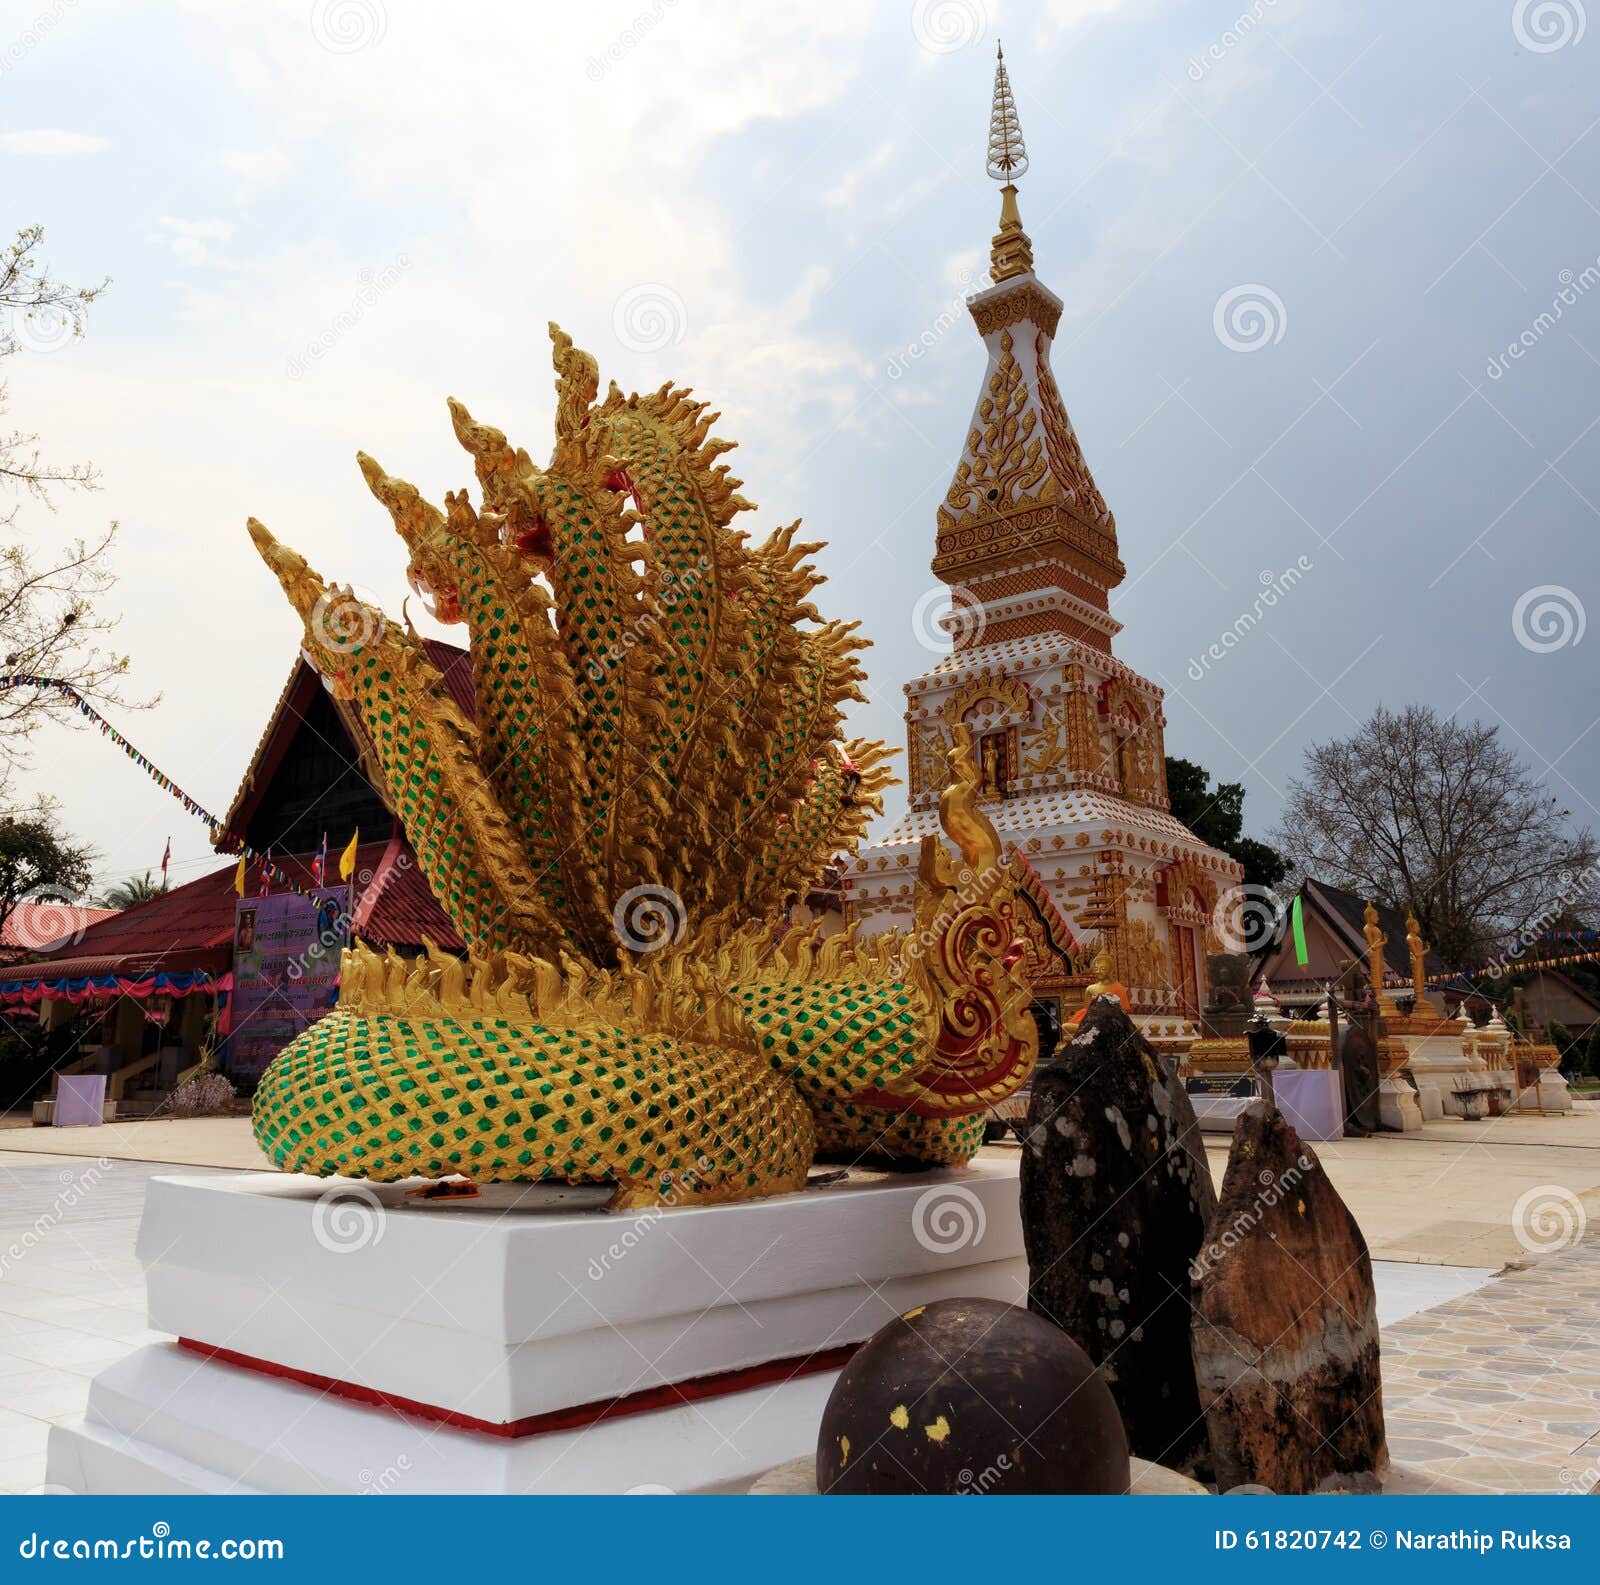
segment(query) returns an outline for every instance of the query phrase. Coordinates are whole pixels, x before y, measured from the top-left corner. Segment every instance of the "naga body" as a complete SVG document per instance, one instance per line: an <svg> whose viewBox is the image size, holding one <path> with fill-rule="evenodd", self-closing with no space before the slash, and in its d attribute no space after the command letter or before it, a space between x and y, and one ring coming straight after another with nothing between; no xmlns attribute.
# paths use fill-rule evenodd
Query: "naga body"
<svg viewBox="0 0 1600 1585"><path fill-rule="evenodd" d="M852 627L822 620L808 598L819 582L793 524L753 545L732 523L745 509L704 406L679 389L599 399L595 362L552 325L558 379L554 450L544 467L451 401L453 428L473 460L481 501L453 491L441 511L363 454L360 468L406 544L411 582L440 620L466 624L473 675L473 713L457 705L417 634L320 577L253 519L249 531L304 623L306 651L371 749L369 761L434 893L469 949L465 959L431 949L414 960L356 945L343 954L339 1005L278 1055L256 1092L255 1131L265 1151L286 1170L387 1180L416 1176L613 1183L617 1205L749 1197L799 1188L818 1151L956 1164L976 1152L985 1109L1021 1086L1038 1048L1017 946L1017 874L978 803L971 742L958 734L941 817L957 853L929 836L921 853L913 930L866 940L780 924L833 858L857 845L891 778L883 745L843 737L843 709L862 680Z"/></svg>

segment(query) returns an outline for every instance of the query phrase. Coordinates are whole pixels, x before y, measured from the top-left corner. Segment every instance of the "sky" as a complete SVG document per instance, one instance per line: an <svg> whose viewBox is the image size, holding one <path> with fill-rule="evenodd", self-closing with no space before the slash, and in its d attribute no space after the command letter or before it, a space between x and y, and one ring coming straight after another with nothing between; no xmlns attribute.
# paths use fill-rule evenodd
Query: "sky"
<svg viewBox="0 0 1600 1585"><path fill-rule="evenodd" d="M822 613L863 622L871 689L850 730L903 745L903 684L937 659L929 596L936 511L960 451L984 362L962 299L979 284L999 206L983 163L996 38L1003 38L1031 164L1019 196L1040 277L1065 300L1053 365L1091 466L1116 516L1128 577L1113 598L1119 657L1166 688L1167 748L1247 787L1246 826L1265 834L1309 743L1346 735L1377 706L1419 702L1498 726L1579 821L1600 826L1600 702L1586 608L1600 599L1600 19L1576 0L1191 0L842 0L793 5L688 0L560 5L394 0L9 0L0 13L0 226L42 223L54 272L74 284L113 277L83 336L10 360L12 416L60 460L93 459L104 488L19 518L35 549L119 520L116 603L135 685L162 702L116 724L202 805L225 812L297 651L298 623L245 536L252 513L323 572L400 610L405 556L353 462L360 448L437 500L471 478L443 404L452 395L538 457L548 451L553 400L546 322L557 319L624 389L685 382L719 408L757 533L797 517L821 540ZM205 829L92 733L42 733L25 789L56 795L68 824L98 848L102 883L155 867L170 836L175 881L217 866Z"/></svg>

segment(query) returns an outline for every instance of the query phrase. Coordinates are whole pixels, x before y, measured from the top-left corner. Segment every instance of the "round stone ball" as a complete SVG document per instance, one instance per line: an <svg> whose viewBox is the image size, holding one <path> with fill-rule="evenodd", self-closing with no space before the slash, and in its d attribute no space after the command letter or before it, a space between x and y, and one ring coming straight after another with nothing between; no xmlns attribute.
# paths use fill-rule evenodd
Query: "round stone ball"
<svg viewBox="0 0 1600 1585"><path fill-rule="evenodd" d="M1129 1490L1130 1466L1127 1436L1112 1394L1085 1352L1060 1329L1027 1309L988 1299L947 1299L910 1310L877 1332L844 1367L823 1412L817 1455L817 1488L823 1494L1121 1494Z"/></svg>

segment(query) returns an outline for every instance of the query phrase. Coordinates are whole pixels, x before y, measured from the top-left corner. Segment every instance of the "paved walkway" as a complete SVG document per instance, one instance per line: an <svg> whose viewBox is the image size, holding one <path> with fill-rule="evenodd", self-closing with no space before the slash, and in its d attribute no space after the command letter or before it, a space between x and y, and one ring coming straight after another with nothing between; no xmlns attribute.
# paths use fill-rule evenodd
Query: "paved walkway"
<svg viewBox="0 0 1600 1585"><path fill-rule="evenodd" d="M1441 1480L1482 1492L1533 1491L1587 1493L1600 1482L1600 1228L1570 1248L1515 1269L1461 1297L1384 1329L1382 1339L1384 1395L1391 1458L1406 1469L1406 1489L1425 1493Z"/></svg>
<svg viewBox="0 0 1600 1585"><path fill-rule="evenodd" d="M271 1163L255 1143L249 1117L132 1120L93 1127L34 1127L23 1114L12 1113L0 1118L0 1165L50 1161L59 1156L83 1156L180 1166L211 1166L241 1170L271 1170Z"/></svg>

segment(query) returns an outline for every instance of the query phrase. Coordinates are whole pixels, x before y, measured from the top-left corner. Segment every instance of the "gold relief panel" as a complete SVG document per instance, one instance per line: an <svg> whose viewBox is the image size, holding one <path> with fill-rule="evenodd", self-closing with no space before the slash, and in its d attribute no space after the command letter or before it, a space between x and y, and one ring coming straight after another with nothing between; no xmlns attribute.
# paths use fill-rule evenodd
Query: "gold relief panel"
<svg viewBox="0 0 1600 1585"><path fill-rule="evenodd" d="M1036 352L1039 359L1039 396L1051 461L1057 475L1071 487L1076 508L1115 543L1115 524L1113 515L1092 476L1048 364L1044 337L1041 333L1036 340Z"/></svg>
<svg viewBox="0 0 1600 1585"><path fill-rule="evenodd" d="M1053 337L1061 315L1061 304L1035 282L1028 282L1011 290L969 305L969 309L980 335L985 336L1030 319L1046 336Z"/></svg>
<svg viewBox="0 0 1600 1585"><path fill-rule="evenodd" d="M1059 560L1088 579L1096 591L1083 597L1100 608L1106 600L1105 590L1121 582L1126 571L1112 538L1091 530L1055 501L1027 500L955 516L946 504L938 508L934 572L939 576L971 566Z"/></svg>
<svg viewBox="0 0 1600 1585"><path fill-rule="evenodd" d="M1031 714L1031 694L1026 684L1019 678L1002 674L980 674L955 689L946 699L941 709L943 720L952 728L984 701L990 701L994 707L989 713L1001 716L1009 714L1025 719Z"/></svg>
<svg viewBox="0 0 1600 1585"><path fill-rule="evenodd" d="M935 796L943 792L948 783L948 768L947 757L951 746L949 737L935 721L920 725L915 723L908 726L908 763L910 782L909 797L916 799L929 795Z"/></svg>
<svg viewBox="0 0 1600 1585"><path fill-rule="evenodd" d="M1009 331L1001 337L1001 355L989 380L967 443L968 456L960 462L945 503L957 515L1010 504L1018 497L1034 492L1048 475L1049 461L1025 379L1015 356Z"/></svg>

